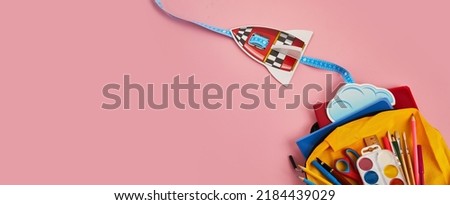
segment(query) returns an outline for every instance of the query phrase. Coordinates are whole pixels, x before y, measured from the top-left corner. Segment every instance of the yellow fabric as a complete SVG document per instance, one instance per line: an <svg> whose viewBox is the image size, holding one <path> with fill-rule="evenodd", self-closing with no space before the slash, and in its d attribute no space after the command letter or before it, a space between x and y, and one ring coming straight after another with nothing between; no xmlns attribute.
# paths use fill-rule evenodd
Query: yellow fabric
<svg viewBox="0 0 450 205"><path fill-rule="evenodd" d="M417 130L418 144L422 145L424 165L424 170L425 184L450 184L450 151L440 133L429 124L417 110L418 109L404 109L388 111L383 112L371 117L362 118L346 124L337 128L321 143L317 146L308 159L306 164L308 169L316 173L320 173L315 167L311 165L311 161L318 157L323 161L333 167L336 159L343 157L343 149L348 148L352 148L361 153L361 150L364 146L363 138L368 136L375 135L377 136L381 145L383 145L381 138L386 135L387 130L392 133L395 131L406 132L409 150L412 156L412 144L410 124L410 120L411 114L414 114L416 120ZM307 178L320 185L317 180L312 177Z"/></svg>

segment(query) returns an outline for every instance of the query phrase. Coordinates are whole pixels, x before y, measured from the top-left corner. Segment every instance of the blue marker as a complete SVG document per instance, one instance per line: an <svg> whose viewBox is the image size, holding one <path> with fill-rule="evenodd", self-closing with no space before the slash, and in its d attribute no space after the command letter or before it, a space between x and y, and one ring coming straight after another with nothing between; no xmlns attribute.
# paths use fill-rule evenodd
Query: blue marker
<svg viewBox="0 0 450 205"><path fill-rule="evenodd" d="M312 163L312 165L318 169L320 173L328 179L332 184L337 185L342 185L335 177L331 175L332 174L328 172L317 160L313 160Z"/></svg>

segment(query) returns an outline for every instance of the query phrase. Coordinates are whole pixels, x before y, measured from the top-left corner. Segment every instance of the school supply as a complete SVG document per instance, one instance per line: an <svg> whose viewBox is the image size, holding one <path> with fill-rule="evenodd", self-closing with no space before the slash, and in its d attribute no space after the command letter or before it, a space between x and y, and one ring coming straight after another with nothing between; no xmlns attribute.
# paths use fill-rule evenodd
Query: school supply
<svg viewBox="0 0 450 205"><path fill-rule="evenodd" d="M316 184L309 180L303 177L299 176L299 179L305 183L307 185L316 185Z"/></svg>
<svg viewBox="0 0 450 205"><path fill-rule="evenodd" d="M414 170L415 180L418 181L419 179L418 157L417 146L417 134L416 121L414 115L411 115L410 125L411 127L412 138L413 156L413 160Z"/></svg>
<svg viewBox="0 0 450 205"><path fill-rule="evenodd" d="M392 138L393 138L390 132L391 131L387 131L387 135L389 140L390 145L392 149L391 151L392 151L393 153L397 158L398 161L398 158L396 154L396 150L395 150Z"/></svg>
<svg viewBox="0 0 450 205"><path fill-rule="evenodd" d="M342 184L345 185L351 185L352 183L350 182L342 175L327 164L319 159L320 158L316 158L317 161L330 173Z"/></svg>
<svg viewBox="0 0 450 205"><path fill-rule="evenodd" d="M405 179L402 174L400 166L398 165L394 156L390 151L386 150L382 150L379 145L372 145L361 149L362 156L357 161L357 167L364 184L369 185L405 185Z"/></svg>
<svg viewBox="0 0 450 205"><path fill-rule="evenodd" d="M392 148L389 138L391 137L383 136L385 137L382 137L383 144L384 148L392 152L393 151Z"/></svg>
<svg viewBox="0 0 450 205"><path fill-rule="evenodd" d="M400 159L400 163L402 171L408 185L410 185L412 184L410 180L409 175L408 169L406 165L406 161L400 139L399 135L397 131L395 131L395 135L394 139L395 139L394 143L396 143L398 147L398 153L397 153Z"/></svg>
<svg viewBox="0 0 450 205"><path fill-rule="evenodd" d="M426 184L450 184L450 151L440 133L427 122L417 109L411 108L403 109L383 111L374 114L370 116L359 118L355 118L346 123L337 126L327 134L323 134L323 139L315 146L311 148L313 150L306 156L306 164L309 165L312 161L318 157L324 162L330 164L337 159L345 157L343 150L350 148L354 150L362 150L365 146L363 138L367 136L374 135L380 138L386 135L386 131L405 131L410 129L410 123L411 114L415 115L417 131L417 141L421 146L422 153L418 148L418 154L422 154L422 160L417 160L423 163L422 168L427 169L423 173L423 179ZM320 173L315 167L311 166L309 171ZM314 182L316 179L307 177L307 178ZM320 132L323 128L316 131Z"/></svg>
<svg viewBox="0 0 450 205"><path fill-rule="evenodd" d="M394 136L391 137L392 141L393 148L394 152L393 151L394 156L398 159L399 163L402 164L402 159L399 145L397 139L396 141L395 133Z"/></svg>
<svg viewBox="0 0 450 205"><path fill-rule="evenodd" d="M366 137L363 139L366 146L377 145L381 146L379 142L378 137L375 135L371 135L373 136Z"/></svg>
<svg viewBox="0 0 450 205"><path fill-rule="evenodd" d="M318 174L305 167L298 165L298 168L303 171L310 176L311 176L317 180L318 182L319 183L325 185L332 185L332 183L331 183L322 177Z"/></svg>
<svg viewBox="0 0 450 205"><path fill-rule="evenodd" d="M356 151L350 148L346 148L348 149L344 149L344 157L340 158L337 159L335 163L335 167L337 171L341 173L343 175L355 181L356 183L361 184L362 182L357 171L356 167L356 163L357 159L361 156Z"/></svg>
<svg viewBox="0 0 450 205"><path fill-rule="evenodd" d="M413 166L410 153L409 152L408 145L406 138L406 134L407 133L403 132L403 139L402 143L404 150L405 156L406 166L408 170L409 180L410 178L411 185L416 185L415 175L413 170Z"/></svg>
<svg viewBox="0 0 450 205"><path fill-rule="evenodd" d="M294 170L297 168L297 164L294 159L292 155L289 155L289 160Z"/></svg>
<svg viewBox="0 0 450 205"><path fill-rule="evenodd" d="M292 155L289 155L289 160L295 171L301 171L298 167L297 169L297 164L294 159ZM306 178L305 178L301 176L297 176L299 179L307 185L315 185L315 183L314 183Z"/></svg>
<svg viewBox="0 0 450 205"><path fill-rule="evenodd" d="M313 166L316 167L323 176L334 185L342 185L337 179L322 166L317 160L313 160L312 163Z"/></svg>
<svg viewBox="0 0 450 205"><path fill-rule="evenodd" d="M418 158L418 162L419 178L419 183L420 185L424 185L425 184L424 171L424 163L423 158L422 147L421 145L417 145Z"/></svg>

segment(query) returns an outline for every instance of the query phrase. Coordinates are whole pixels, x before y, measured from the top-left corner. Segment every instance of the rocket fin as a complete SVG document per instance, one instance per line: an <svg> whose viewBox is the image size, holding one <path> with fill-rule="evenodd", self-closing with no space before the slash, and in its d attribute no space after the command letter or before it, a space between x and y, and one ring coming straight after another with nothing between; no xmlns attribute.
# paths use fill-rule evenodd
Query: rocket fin
<svg viewBox="0 0 450 205"><path fill-rule="evenodd" d="M302 30L287 30L289 31L285 31L285 32L290 34L294 36L303 41L306 45L310 43L308 42L311 40L313 33L312 31Z"/></svg>
<svg viewBox="0 0 450 205"><path fill-rule="evenodd" d="M290 82L293 76L294 72L292 71L287 71L283 70L273 67L270 65L266 64L265 66L274 78L278 81L285 86L289 85Z"/></svg>
<svg viewBox="0 0 450 205"><path fill-rule="evenodd" d="M303 49L299 47L286 45L273 45L272 48L274 50L289 56L298 60L299 60L302 55L302 53Z"/></svg>

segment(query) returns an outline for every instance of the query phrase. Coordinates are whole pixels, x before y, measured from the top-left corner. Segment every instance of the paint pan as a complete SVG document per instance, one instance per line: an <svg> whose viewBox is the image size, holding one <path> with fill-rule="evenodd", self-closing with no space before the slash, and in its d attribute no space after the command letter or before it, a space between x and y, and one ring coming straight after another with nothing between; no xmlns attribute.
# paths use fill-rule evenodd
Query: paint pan
<svg viewBox="0 0 450 205"><path fill-rule="evenodd" d="M400 166L397 162L392 152L388 150L382 150L379 145L372 145L361 149L362 156L358 159L356 164L359 173L365 185L405 185L405 179L401 170Z"/></svg>

